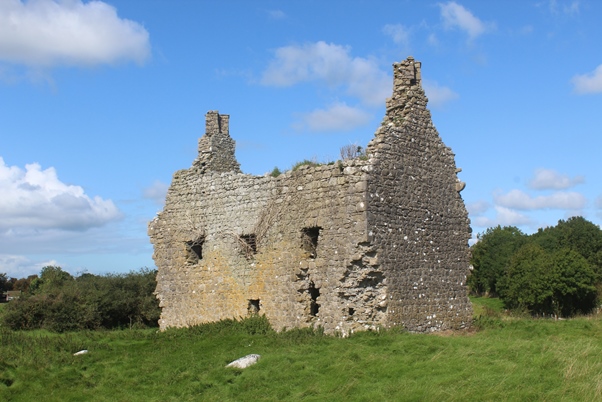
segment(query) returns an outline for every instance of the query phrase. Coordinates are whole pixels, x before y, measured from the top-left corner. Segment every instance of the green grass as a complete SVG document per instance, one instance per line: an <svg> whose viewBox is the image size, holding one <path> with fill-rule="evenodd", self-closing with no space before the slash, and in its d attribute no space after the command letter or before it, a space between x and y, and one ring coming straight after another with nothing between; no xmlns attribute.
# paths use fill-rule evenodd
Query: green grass
<svg viewBox="0 0 602 402"><path fill-rule="evenodd" d="M59 335L46 332L13 332L0 329L0 401L193 401L271 401L292 400L315 401L491 401L544 400L548 401L597 400L602 399L602 320L597 318L579 318L561 321L514 318L505 321L503 326L482 326L480 331L445 336L403 333L392 331L358 333L346 339L325 336L316 330L294 330L275 334L260 317L240 322L228 321L186 329L157 332L153 330L66 333ZM255 352L262 356L258 364L243 370L224 368L231 360ZM90 353L73 357L74 352L86 348Z"/></svg>
<svg viewBox="0 0 602 402"><path fill-rule="evenodd" d="M476 317L493 312L500 313L504 312L504 307L503 303L499 298L479 297L473 296L469 296L473 306L474 317Z"/></svg>

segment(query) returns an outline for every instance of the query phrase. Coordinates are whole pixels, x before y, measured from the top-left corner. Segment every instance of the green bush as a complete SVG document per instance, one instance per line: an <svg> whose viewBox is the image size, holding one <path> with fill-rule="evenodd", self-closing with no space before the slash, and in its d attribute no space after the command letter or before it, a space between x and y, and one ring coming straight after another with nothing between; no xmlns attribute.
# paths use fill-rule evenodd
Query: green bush
<svg viewBox="0 0 602 402"><path fill-rule="evenodd" d="M309 167L317 166L321 165L315 161L314 161L306 159L305 160L298 162L293 165L291 169L292 171L296 171L298 169L302 166L311 166Z"/></svg>
<svg viewBox="0 0 602 402"><path fill-rule="evenodd" d="M143 327L157 327L160 314L158 302L153 293L156 286L156 271L144 269L126 274L112 274L101 276L87 274L74 278L59 267L45 267L42 271L40 277L32 282L28 293L8 304L2 317L2 324L13 329L46 329L57 332L90 329L101 329Z"/></svg>
<svg viewBox="0 0 602 402"><path fill-rule="evenodd" d="M503 282L503 289L501 297L508 308L515 309L526 309L533 314L564 316L570 316L579 313L589 313L596 306L597 290L595 285L596 275L585 258L575 251L565 248L552 253L546 252L541 246L531 243L522 247L513 257Z"/></svg>

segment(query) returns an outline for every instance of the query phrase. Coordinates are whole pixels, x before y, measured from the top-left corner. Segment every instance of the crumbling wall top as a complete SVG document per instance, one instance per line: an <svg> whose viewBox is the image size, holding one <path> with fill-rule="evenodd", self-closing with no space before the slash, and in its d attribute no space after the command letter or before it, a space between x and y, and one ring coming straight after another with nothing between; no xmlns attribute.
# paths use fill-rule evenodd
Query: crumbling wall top
<svg viewBox="0 0 602 402"><path fill-rule="evenodd" d="M393 92L391 97L386 100L386 114L384 123L392 122L396 125L400 125L406 115L416 106L420 109L425 109L428 100L421 85L421 62L416 61L411 56L401 62L393 64L394 74Z"/></svg>
<svg viewBox="0 0 602 402"><path fill-rule="evenodd" d="M217 111L208 111L206 115L205 133L209 136L220 133L224 134L229 135L229 115L221 114Z"/></svg>
<svg viewBox="0 0 602 402"><path fill-rule="evenodd" d="M207 171L220 172L241 172L240 166L235 157L235 141L229 136L229 115L225 115L221 114L217 111L210 111L206 113L205 134L199 139L198 148L198 157L193 163L193 167L197 168L199 173L203 174Z"/></svg>

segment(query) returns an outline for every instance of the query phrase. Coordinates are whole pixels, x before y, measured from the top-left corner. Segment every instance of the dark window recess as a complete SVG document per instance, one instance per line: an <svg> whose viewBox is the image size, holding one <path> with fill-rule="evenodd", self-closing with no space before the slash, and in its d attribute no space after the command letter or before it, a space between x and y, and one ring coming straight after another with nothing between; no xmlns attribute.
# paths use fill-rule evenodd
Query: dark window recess
<svg viewBox="0 0 602 402"><path fill-rule="evenodd" d="M192 263L196 263L203 258L202 251L202 247L205 239L204 237L200 237L195 240L187 241L186 244L188 254L187 257L188 262Z"/></svg>
<svg viewBox="0 0 602 402"><path fill-rule="evenodd" d="M241 235L240 238L241 243L244 252L247 257L251 257L252 255L257 253L257 249L256 236L255 234L249 234L245 235Z"/></svg>
<svg viewBox="0 0 602 402"><path fill-rule="evenodd" d="M320 295L320 293L319 288L316 288L313 282L314 281L311 281L308 289L310 296L310 315L316 317L319 311L320 306L321 305L317 303L317 300Z"/></svg>
<svg viewBox="0 0 602 402"><path fill-rule="evenodd" d="M252 315L254 314L258 314L260 310L260 300L258 299L249 299L248 302L248 313Z"/></svg>
<svg viewBox="0 0 602 402"><path fill-rule="evenodd" d="M355 312L355 309L351 308L348 308L348 314L349 316L353 316Z"/></svg>
<svg viewBox="0 0 602 402"><path fill-rule="evenodd" d="M318 240L321 228L322 227L309 227L302 229L301 240L301 246L303 250L305 250L309 257L310 258L315 259L317 256L317 252Z"/></svg>

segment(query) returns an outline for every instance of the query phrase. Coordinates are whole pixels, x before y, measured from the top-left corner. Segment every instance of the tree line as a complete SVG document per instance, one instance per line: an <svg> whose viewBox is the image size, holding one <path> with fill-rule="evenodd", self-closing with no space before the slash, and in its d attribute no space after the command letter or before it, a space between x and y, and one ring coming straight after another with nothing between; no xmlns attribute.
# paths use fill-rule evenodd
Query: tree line
<svg viewBox="0 0 602 402"><path fill-rule="evenodd" d="M556 226L540 229L535 233L527 235L514 226L488 228L484 233L478 235L478 241L471 247L472 255L472 269L467 281L471 294L499 297L509 309L525 310L535 315L552 315L566 317L581 313L589 313L597 306L599 293L602 289L602 229L582 217L574 217L566 220L560 220Z"/></svg>
<svg viewBox="0 0 602 402"><path fill-rule="evenodd" d="M24 279L8 279L6 274L0 274L0 290L21 290L21 296L5 305L0 320L0 325L15 329L46 329L58 332L88 329L92 330L139 327L157 327L160 314L159 302L154 295L156 284L156 270L143 269L125 274L94 275L87 273L75 277L57 266L45 266L39 276L34 275Z"/></svg>

